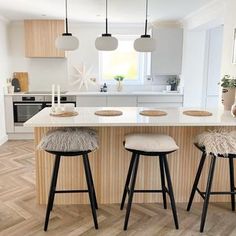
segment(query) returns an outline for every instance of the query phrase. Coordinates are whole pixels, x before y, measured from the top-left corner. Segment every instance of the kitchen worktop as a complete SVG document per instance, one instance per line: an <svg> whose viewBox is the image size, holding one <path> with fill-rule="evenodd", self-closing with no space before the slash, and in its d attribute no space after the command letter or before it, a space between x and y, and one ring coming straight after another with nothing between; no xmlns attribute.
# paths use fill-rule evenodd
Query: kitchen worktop
<svg viewBox="0 0 236 236"><path fill-rule="evenodd" d="M84 126L91 127L97 131L99 140L99 148L90 154L91 165L94 177L95 186L98 198L98 203L106 204L119 203L121 198L130 159L130 153L124 149L123 143L127 134L134 133L157 133L170 135L176 142L180 149L171 155L169 159L170 173L173 178L173 184L176 200L176 202L187 202L191 189L196 167L200 157L200 153L194 146L194 142L196 135L209 130L220 129L225 129L229 131L236 129L236 119L232 117L229 111L217 110L210 110L214 115L210 117L193 117L187 116L182 113L187 108L175 109L161 109L168 113L168 116L158 117L145 117L138 114L144 108L130 107L113 107L107 108L89 107L78 107L79 116L63 118L49 116L50 108L45 108L24 124L25 126L34 127L35 148L37 146L48 131L57 127L80 127ZM41 204L46 204L48 197L48 192L54 157L48 153L36 148L35 168L36 172L36 190L37 202ZM82 166L81 158L68 158L64 158L60 174L60 180L58 184L58 189L83 189L85 180ZM145 163L141 162L140 167L142 174L137 177L137 189L156 189L160 184L160 180L158 170L159 161L155 158L146 158ZM213 185L214 191L222 191L228 178L228 162L221 163L216 171L216 175L222 176ZM61 194L55 200L57 204L80 204L87 203L87 198L80 195ZM143 203L158 202L162 202L162 196L155 194L147 195L140 193L133 201ZM94 112L102 109L114 109L123 111L123 116L113 117L104 117L96 116ZM228 196L218 196L212 201L228 201ZM199 185L205 187L207 178L201 178ZM203 170L203 175L206 176L208 170ZM200 198L195 197L194 201L199 202Z"/></svg>
<svg viewBox="0 0 236 236"><path fill-rule="evenodd" d="M151 91L134 91L120 92L113 91L109 92L67 92L61 95L82 96L133 96L140 96L144 95L144 96L148 95L153 96L157 95L166 96L177 96L177 95L181 96L184 94L177 92L174 91L172 92ZM51 95L51 93L50 92L34 93L36 94L32 93L29 94L25 92L18 92L10 94L5 94L5 96L21 96L25 95L29 96L42 95Z"/></svg>
<svg viewBox="0 0 236 236"><path fill-rule="evenodd" d="M50 116L50 108L46 108L41 111L25 123L24 126L29 127L74 127L79 126L102 127L109 126L116 127L120 126L124 127L133 126L232 126L236 126L236 119L231 115L230 111L226 111L218 109L207 109L214 115L207 117L195 117L184 115L183 111L190 109L185 108L160 109L167 112L167 116L157 117L148 117L140 115L139 112L143 110L148 110L148 108L134 107L108 107L104 108L94 107L81 107L76 109L79 114L78 116L62 118L63 117L54 117ZM123 116L109 117L103 117L95 115L95 111L102 110L108 110L106 109L119 110L123 112Z"/></svg>

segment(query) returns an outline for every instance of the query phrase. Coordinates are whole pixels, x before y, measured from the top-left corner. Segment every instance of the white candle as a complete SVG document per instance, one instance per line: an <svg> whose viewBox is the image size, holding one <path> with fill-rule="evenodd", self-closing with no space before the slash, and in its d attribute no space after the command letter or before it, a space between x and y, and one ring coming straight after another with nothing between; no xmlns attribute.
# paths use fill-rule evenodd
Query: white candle
<svg viewBox="0 0 236 236"><path fill-rule="evenodd" d="M60 107L60 85L57 85L57 97L58 101L57 99L58 103L58 107Z"/></svg>
<svg viewBox="0 0 236 236"><path fill-rule="evenodd" d="M52 87L52 107L56 106L55 105L55 84L53 84Z"/></svg>

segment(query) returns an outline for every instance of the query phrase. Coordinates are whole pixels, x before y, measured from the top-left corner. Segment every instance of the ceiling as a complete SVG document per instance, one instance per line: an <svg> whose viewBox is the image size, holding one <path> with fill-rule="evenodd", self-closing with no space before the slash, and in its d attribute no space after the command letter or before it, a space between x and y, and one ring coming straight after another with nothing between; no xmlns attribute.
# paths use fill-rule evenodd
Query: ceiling
<svg viewBox="0 0 236 236"><path fill-rule="evenodd" d="M0 14L10 20L30 19L32 18L36 19L49 18L64 18L64 0L0 0ZM181 19L212 1L213 0L149 0L149 13L151 21L176 21ZM145 15L145 0L109 0L109 20L112 22L117 22L138 23L143 22ZM105 0L68 0L69 9L69 16L71 20L85 22L100 22L104 20L105 6Z"/></svg>

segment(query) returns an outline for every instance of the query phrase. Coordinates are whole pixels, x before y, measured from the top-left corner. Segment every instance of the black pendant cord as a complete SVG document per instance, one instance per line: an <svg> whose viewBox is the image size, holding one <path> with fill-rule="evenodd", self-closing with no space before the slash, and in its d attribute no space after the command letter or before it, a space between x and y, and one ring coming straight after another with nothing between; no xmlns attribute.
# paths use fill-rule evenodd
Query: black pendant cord
<svg viewBox="0 0 236 236"><path fill-rule="evenodd" d="M108 0L106 0L106 34L108 34Z"/></svg>
<svg viewBox="0 0 236 236"><path fill-rule="evenodd" d="M108 0L106 0L106 21L105 19L106 23L106 33L104 34L101 35L103 36L110 36L112 35L108 33Z"/></svg>
<svg viewBox="0 0 236 236"><path fill-rule="evenodd" d="M148 0L146 0L146 14L145 27L145 35L147 35L147 31L148 17Z"/></svg>
<svg viewBox="0 0 236 236"><path fill-rule="evenodd" d="M150 35L147 34L148 28L148 9L149 5L148 4L148 0L146 0L146 12L145 27L145 34L140 37L143 38L150 38Z"/></svg>
<svg viewBox="0 0 236 236"><path fill-rule="evenodd" d="M68 22L68 7L67 0L65 0L65 18L66 16L65 21L66 32L62 34L64 35L62 36L70 36L73 34L69 33Z"/></svg>

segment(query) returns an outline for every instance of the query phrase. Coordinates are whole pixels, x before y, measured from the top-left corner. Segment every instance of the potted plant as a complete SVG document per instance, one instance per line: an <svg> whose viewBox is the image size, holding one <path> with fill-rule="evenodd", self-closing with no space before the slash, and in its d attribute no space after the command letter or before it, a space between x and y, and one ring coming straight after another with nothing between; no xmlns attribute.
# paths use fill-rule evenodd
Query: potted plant
<svg viewBox="0 0 236 236"><path fill-rule="evenodd" d="M180 80L177 76L176 77L172 77L167 80L168 85L172 86L171 87L171 91L177 91L177 88L179 84Z"/></svg>
<svg viewBox="0 0 236 236"><path fill-rule="evenodd" d="M121 75L118 75L113 78L118 82L117 85L117 90L118 92L122 91L123 87L122 82L123 81L125 77Z"/></svg>
<svg viewBox="0 0 236 236"><path fill-rule="evenodd" d="M220 83L220 84L222 88L222 104L224 105L224 109L227 110L231 110L231 108L235 101L235 93L236 83L236 79L231 77L230 75L225 75L222 79Z"/></svg>

